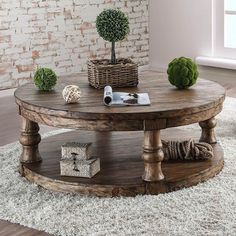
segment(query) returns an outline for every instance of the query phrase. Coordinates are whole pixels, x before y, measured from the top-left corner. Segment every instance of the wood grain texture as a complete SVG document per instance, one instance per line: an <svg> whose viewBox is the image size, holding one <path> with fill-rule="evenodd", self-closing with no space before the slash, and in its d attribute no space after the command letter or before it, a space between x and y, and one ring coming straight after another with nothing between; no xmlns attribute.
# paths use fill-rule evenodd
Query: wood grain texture
<svg viewBox="0 0 236 236"><path fill-rule="evenodd" d="M200 125L202 129L202 133L200 138L200 142L205 142L210 144L214 144L218 142L217 141L214 129L216 126L217 122L215 118L213 116L212 118L204 121L199 122L199 126Z"/></svg>
<svg viewBox="0 0 236 236"><path fill-rule="evenodd" d="M38 134L39 128L38 124L34 122L23 117L22 118L22 126L21 131L20 142L22 146L22 153L20 157L20 162L23 163L29 163L38 162L42 160L40 154L38 150L38 144L40 143L41 139L41 137L39 133Z"/></svg>
<svg viewBox="0 0 236 236"><path fill-rule="evenodd" d="M223 154L222 150L218 144L214 145L214 153L215 157L211 160L203 161L164 162L162 162L162 169L165 179L157 182L151 183L143 181L141 177L144 170L142 155L143 132L103 132L80 131L78 132L71 132L50 137L43 141L40 147L41 154L43 159L43 163L23 164L24 175L27 179L53 191L79 193L100 196L134 196L138 194L155 194L167 192L191 186L215 176L223 167ZM97 156L101 158L101 171L91 179L60 176L60 169L59 165L60 155L60 146L66 141L93 142L93 155ZM182 132L175 129L173 133L171 130L162 137L167 138L171 136L174 138L179 137ZM146 141L145 145L151 142ZM185 133L185 136L190 136Z"/></svg>
<svg viewBox="0 0 236 236"><path fill-rule="evenodd" d="M7 221L0 220L0 235L3 236L53 236L50 234L26 227L22 226L18 224L14 224Z"/></svg>
<svg viewBox="0 0 236 236"><path fill-rule="evenodd" d="M151 106L141 106L133 108L127 107L107 107L103 105L103 91L94 89L89 86L86 78L78 78L78 80L67 81L58 84L55 90L50 92L42 92L37 90L33 84L27 84L16 90L15 95L17 104L20 106L20 112L22 116L40 123L58 127L64 127L76 129L107 131L150 130L163 129L168 127L172 127L189 124L202 121L210 118L216 115L221 111L223 102L225 97L225 91L222 86L214 82L200 79L196 85L187 90L179 90L170 85L165 76L139 80L141 81L137 88L130 88L116 89L116 91L139 92L148 92L150 97L151 102ZM62 97L61 92L65 85L70 83L78 84L81 88L82 92L82 97L79 104L66 104ZM208 93L214 90L214 93Z"/></svg>
<svg viewBox="0 0 236 236"><path fill-rule="evenodd" d="M146 131L144 132L144 136L143 153L142 158L144 161L144 173L142 177L144 181L150 182L154 182L163 180L164 178L161 167L161 162L162 162L164 158L164 154L162 148L162 143L160 135L160 130L155 130L157 131Z"/></svg>
<svg viewBox="0 0 236 236"><path fill-rule="evenodd" d="M209 81L200 79L197 85L190 89L184 90L173 89L166 77L146 80L142 80L138 88L132 88L130 92L148 92L151 100L151 106L123 107L107 107L102 103L103 91L93 89L89 86L86 78L81 78L79 82L83 95L79 104L65 104L61 94L65 84L59 83L56 89L52 91L39 91L31 84L27 84L16 90L15 94L16 102L19 106L19 112L23 119L23 131L21 137L21 142L23 146L23 152L21 158L21 162L32 162L40 160L40 158L29 156L33 153L38 154L37 144L35 128L40 123L58 127L70 128L84 130L107 131L131 131L144 130L144 147L143 151L144 169L143 180L149 182L163 181L164 177L161 167L161 161L165 158L161 146L160 130L166 128L201 122L211 118L221 111L223 102L225 97L225 91L223 87L216 83ZM29 180L35 181L44 186L47 181L54 185L49 179L46 180L33 172L22 165L21 171L22 175L26 175ZM215 92L214 95L209 95L208 91L214 88ZM88 191L94 192L97 187L93 185L92 190ZM110 179L106 179L107 185ZM80 192L82 192L82 186L80 186ZM88 189L88 185L83 188ZM44 181L43 185L40 181ZM122 184L126 184L125 180Z"/></svg>
<svg viewBox="0 0 236 236"><path fill-rule="evenodd" d="M16 105L14 102L14 97L11 95L5 97L1 97L0 108L1 112L0 113L0 118L1 122L0 129L0 145L4 145L13 142L17 140L20 127L20 118L17 114L17 110ZM32 229L8 222L6 221L0 220L0 235L6 236L13 235L16 231L18 236L33 236L31 235L40 236L49 236L49 234L45 233ZM216 72L212 77L219 83L226 88L227 92L227 96L236 97L236 84L233 75L231 79L225 80L226 76L227 77L225 73L220 73ZM155 77L159 77L159 73L150 71L142 72L141 79L146 79ZM47 132L53 129L50 127L44 126L40 126L41 130L41 133ZM191 136L199 137L200 133L193 132ZM182 132L178 138L183 138L187 136ZM207 75L203 78L208 78L211 77ZM176 134L176 129L172 131ZM65 78L59 78L63 81ZM77 79L75 78L70 81ZM217 79L214 78L217 76ZM214 67L214 71L216 70Z"/></svg>

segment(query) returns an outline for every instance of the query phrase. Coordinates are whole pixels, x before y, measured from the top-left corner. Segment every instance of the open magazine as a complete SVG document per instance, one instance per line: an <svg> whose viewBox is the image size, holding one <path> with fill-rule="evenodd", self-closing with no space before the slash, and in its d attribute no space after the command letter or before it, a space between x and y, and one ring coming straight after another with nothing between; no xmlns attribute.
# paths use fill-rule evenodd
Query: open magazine
<svg viewBox="0 0 236 236"><path fill-rule="evenodd" d="M135 93L117 92L113 92L111 86L106 86L104 89L104 98L103 100L105 105L108 106L141 106L150 105L150 101L148 93Z"/></svg>

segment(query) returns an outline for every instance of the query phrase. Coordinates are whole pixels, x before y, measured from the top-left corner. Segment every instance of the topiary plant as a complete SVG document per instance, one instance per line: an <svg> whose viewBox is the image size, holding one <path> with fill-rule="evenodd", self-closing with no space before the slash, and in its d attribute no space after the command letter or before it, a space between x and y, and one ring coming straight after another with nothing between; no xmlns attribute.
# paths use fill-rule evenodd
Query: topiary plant
<svg viewBox="0 0 236 236"><path fill-rule="evenodd" d="M37 87L41 90L48 91L52 89L56 84L57 80L57 76L53 70L48 68L38 68L34 76L34 82Z"/></svg>
<svg viewBox="0 0 236 236"><path fill-rule="evenodd" d="M181 58L176 58L169 63L167 72L168 74L168 78L170 83L180 89L184 89L188 88L196 83L199 74L198 72L196 63L193 62L192 59L184 57L179 57Z"/></svg>
<svg viewBox="0 0 236 236"><path fill-rule="evenodd" d="M119 41L124 39L129 32L129 23L128 18L122 11L113 9L109 9L102 11L97 17L96 22L96 26L98 33L103 39L112 43L111 56L111 64L116 64L115 46L115 42Z"/></svg>

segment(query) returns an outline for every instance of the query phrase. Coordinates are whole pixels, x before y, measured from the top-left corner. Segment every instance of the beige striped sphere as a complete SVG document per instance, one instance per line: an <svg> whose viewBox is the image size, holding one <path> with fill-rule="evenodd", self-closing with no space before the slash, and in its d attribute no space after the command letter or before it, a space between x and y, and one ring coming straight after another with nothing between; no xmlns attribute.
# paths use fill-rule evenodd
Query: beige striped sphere
<svg viewBox="0 0 236 236"><path fill-rule="evenodd" d="M67 103L78 103L81 97L81 91L79 87L80 86L74 85L67 85L63 90L62 94L64 99L66 102Z"/></svg>

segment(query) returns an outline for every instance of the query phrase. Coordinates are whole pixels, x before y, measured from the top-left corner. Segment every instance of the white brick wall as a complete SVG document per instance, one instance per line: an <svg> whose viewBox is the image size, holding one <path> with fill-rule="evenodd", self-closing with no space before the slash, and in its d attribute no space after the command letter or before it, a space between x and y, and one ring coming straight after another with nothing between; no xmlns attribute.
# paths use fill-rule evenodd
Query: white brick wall
<svg viewBox="0 0 236 236"><path fill-rule="evenodd" d="M46 0L0 0L0 89L16 87L32 78L34 71L38 66L44 67L50 67L55 70L58 75L69 75L87 71L86 62L88 58L110 58L110 43L105 41L97 35L95 25L96 16L104 9L109 8L119 8L127 14L129 18L131 31L127 39L117 43L116 50L118 57L132 57L135 61L141 65L147 64L149 55L148 12L148 0Z"/></svg>

